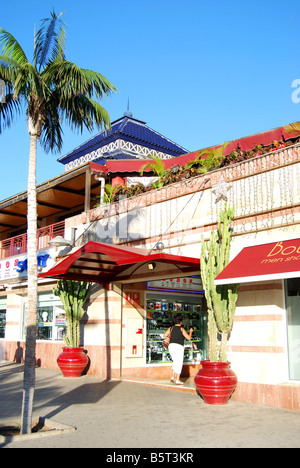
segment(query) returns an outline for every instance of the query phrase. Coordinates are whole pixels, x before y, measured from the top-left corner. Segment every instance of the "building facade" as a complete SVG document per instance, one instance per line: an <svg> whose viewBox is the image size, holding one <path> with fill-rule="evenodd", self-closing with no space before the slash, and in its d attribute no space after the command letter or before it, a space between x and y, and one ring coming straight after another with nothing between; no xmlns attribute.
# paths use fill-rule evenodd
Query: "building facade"
<svg viewBox="0 0 300 468"><path fill-rule="evenodd" d="M85 278L95 282L82 322L82 343L90 359L88 374L106 378L124 376L167 378L170 372L170 358L162 346L162 334L172 321L173 314L180 310L184 315L184 326L196 328L192 342L185 344L184 375L194 375L200 367L201 360L207 358L206 306L200 274L201 236L207 241L211 231L216 229L218 216L226 202L235 208L232 237L231 260L237 259L245 247L259 248L265 245L267 254L258 264L272 268L268 275L262 276L258 270L252 276L247 273L254 262L249 257L239 278L241 284L233 330L228 345L228 357L239 381L234 399L296 410L300 410L300 351L299 316L300 279L299 274L300 250L300 143L295 143L258 156L128 198L121 198L118 202L83 211L65 219L63 236L74 240L72 249L60 251L53 247L39 250L40 266L37 359L40 366L57 368L56 360L62 348L62 336L66 322L62 306L52 291L58 277ZM26 269L21 270L25 260L18 255L12 255L1 260L0 321L0 357L12 361L21 361L24 350L26 311ZM135 253L140 250L145 255L144 259L136 260ZM109 270L112 274L101 280L101 267L106 275ZM272 277L272 269L276 267L276 277ZM125 258L121 266L119 260L123 254Z"/></svg>

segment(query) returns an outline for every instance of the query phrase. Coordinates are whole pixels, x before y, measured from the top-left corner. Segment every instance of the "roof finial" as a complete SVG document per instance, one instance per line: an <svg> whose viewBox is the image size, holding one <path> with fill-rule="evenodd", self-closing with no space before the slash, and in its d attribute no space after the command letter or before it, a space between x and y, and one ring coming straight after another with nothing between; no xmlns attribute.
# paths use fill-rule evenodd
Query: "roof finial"
<svg viewBox="0 0 300 468"><path fill-rule="evenodd" d="M134 115L132 113L129 109L129 96L128 99L127 109L124 114L124 116L131 117Z"/></svg>

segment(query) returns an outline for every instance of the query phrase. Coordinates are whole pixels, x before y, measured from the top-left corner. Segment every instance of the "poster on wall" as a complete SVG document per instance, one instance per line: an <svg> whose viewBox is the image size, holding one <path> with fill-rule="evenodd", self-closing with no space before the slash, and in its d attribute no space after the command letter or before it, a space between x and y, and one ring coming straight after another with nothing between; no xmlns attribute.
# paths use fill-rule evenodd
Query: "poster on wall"
<svg viewBox="0 0 300 468"><path fill-rule="evenodd" d="M148 290L168 290L175 291L173 290L180 291L190 291L196 293L203 293L203 287L201 277L181 277L179 278L172 278L157 280L152 281L148 282Z"/></svg>
<svg viewBox="0 0 300 468"><path fill-rule="evenodd" d="M134 292L127 292L126 295L126 303L128 303L134 305L140 305L140 293Z"/></svg>

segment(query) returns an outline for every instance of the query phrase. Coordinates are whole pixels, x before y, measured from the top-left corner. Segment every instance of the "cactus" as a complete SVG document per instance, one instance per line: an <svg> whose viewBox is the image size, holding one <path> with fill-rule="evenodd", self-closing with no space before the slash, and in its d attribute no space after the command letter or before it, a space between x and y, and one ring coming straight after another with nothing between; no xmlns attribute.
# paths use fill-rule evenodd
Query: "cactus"
<svg viewBox="0 0 300 468"><path fill-rule="evenodd" d="M239 287L237 284L231 285L214 285L214 278L228 265L231 239L231 233L230 224L234 217L234 209L229 207L225 204L223 209L219 216L217 232L211 233L209 242L205 243L202 235L201 270L201 274L207 302L208 312L209 357L211 362L227 362L227 354L226 350L228 337L232 330ZM220 349L218 349L218 334L221 334L221 340Z"/></svg>
<svg viewBox="0 0 300 468"><path fill-rule="evenodd" d="M67 347L80 347L80 321L84 313L83 305L84 305L90 294L91 284L82 281L58 280L57 283L57 289L53 289L54 294L59 297L64 307L67 318L67 332L63 338Z"/></svg>

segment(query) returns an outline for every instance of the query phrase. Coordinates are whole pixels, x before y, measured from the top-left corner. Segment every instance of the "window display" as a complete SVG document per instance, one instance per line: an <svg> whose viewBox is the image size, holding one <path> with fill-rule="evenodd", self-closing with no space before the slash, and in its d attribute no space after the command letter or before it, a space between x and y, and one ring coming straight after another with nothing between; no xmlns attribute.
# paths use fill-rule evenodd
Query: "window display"
<svg viewBox="0 0 300 468"><path fill-rule="evenodd" d="M37 340L49 340L62 341L66 326L66 317L64 309L59 299L52 294L47 294L43 295L39 295L38 300L37 323ZM26 335L27 309L27 301L24 305L23 324L23 339Z"/></svg>
<svg viewBox="0 0 300 468"><path fill-rule="evenodd" d="M147 364L160 363L166 363L172 360L168 350L164 349L163 344L163 335L168 328L174 325L173 318L175 314L181 312L184 318L182 325L188 333L191 326L194 330L192 341L185 341L184 360L185 363L195 363L207 358L207 316L204 309L204 300L203 296L181 295L176 295L165 293L157 293L147 294L147 304L146 308L147 314Z"/></svg>
<svg viewBox="0 0 300 468"><path fill-rule="evenodd" d="M6 316L6 310L1 310L0 308L0 338L5 338L5 334Z"/></svg>
<svg viewBox="0 0 300 468"><path fill-rule="evenodd" d="M6 317L6 298L0 298L0 338L5 338Z"/></svg>

